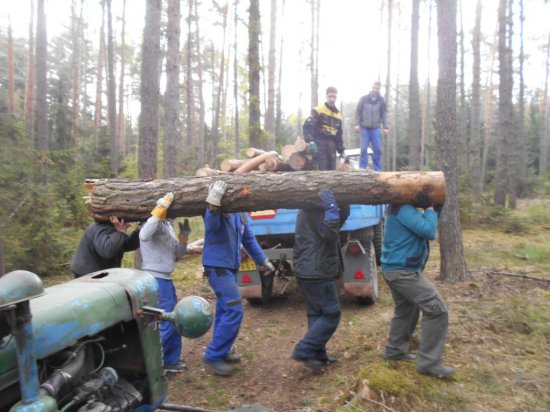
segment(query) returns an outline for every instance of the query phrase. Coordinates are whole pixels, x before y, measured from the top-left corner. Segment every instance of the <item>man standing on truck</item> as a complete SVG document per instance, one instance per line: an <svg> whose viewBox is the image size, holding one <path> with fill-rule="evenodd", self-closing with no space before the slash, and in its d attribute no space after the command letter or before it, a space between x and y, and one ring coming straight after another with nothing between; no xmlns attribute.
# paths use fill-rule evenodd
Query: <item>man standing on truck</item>
<svg viewBox="0 0 550 412"><path fill-rule="evenodd" d="M319 193L323 208L299 210L296 220L295 243L293 253L294 271L298 285L307 302L308 329L305 336L295 347L292 357L314 371L319 371L337 360L327 355L326 344L336 330L340 319L340 305L335 280L343 273L343 262L340 250L339 239L339 231L349 214L349 206L339 207L332 192L324 187Z"/></svg>
<svg viewBox="0 0 550 412"><path fill-rule="evenodd" d="M158 293L158 307L168 312L173 311L177 303L176 290L171 276L176 264L176 260L185 254L187 249L188 236L191 231L187 218L183 224L179 223L180 233L177 237L171 223L167 219L167 212L173 201L175 195L170 191L163 198L159 199L149 218L143 226L139 235L142 258L142 269L155 277L159 288ZM182 346L182 339L171 321L162 321L160 327L163 352L164 370L168 372L184 372L187 368L186 364L180 361Z"/></svg>
<svg viewBox="0 0 550 412"><path fill-rule="evenodd" d="M361 150L359 167L365 169L368 165L368 151L369 143L372 144L374 169L376 171L381 171L381 159L382 151L381 134L380 125L383 127L382 133L385 138L389 133L387 122L387 110L385 100L380 94L381 85L380 81L375 81L372 86L371 92L360 99L356 108L355 117L355 125L354 129L355 133L360 133L361 139Z"/></svg>
<svg viewBox="0 0 550 412"><path fill-rule="evenodd" d="M326 89L326 102L322 105L313 108L310 116L305 122L303 128L304 140L308 143L307 152L313 156L313 166L319 170L335 170L336 166L336 151L343 157L344 151L344 147L342 133L342 126L343 118L336 107L337 89L331 86Z"/></svg>
<svg viewBox="0 0 550 412"><path fill-rule="evenodd" d="M395 309L383 358L390 360L415 360L418 373L440 377L450 377L454 372L454 368L441 364L448 328L448 310L437 289L421 274L429 256L429 240L435 239L441 206L433 206L426 192L418 192L413 204L391 205L387 212L381 261L384 279L390 288L395 305ZM419 319L420 311L422 315L421 335L417 357L409 352L410 340ZM420 212L417 207L425 210Z"/></svg>
<svg viewBox="0 0 550 412"><path fill-rule="evenodd" d="M262 267L267 274L275 271L274 265L270 262L257 242L246 220L246 215L234 213L223 213L221 206L221 200L227 189L227 182L217 181L210 186L206 201L208 205L204 216L205 230L205 237L202 257L205 273L209 283L216 295L216 310L213 331L213 336L203 356L203 362L216 374L222 376L230 376L235 372L232 364L240 362L240 357L231 349L237 337L243 317L243 307L239 290L237 284L237 272L241 263L241 243L257 265Z"/></svg>

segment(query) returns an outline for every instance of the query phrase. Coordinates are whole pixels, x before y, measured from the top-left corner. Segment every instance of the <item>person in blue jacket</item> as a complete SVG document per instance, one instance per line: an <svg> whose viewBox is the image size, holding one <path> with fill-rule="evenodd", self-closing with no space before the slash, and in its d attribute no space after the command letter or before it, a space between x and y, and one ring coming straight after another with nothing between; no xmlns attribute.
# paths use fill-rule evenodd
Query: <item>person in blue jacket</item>
<svg viewBox="0 0 550 412"><path fill-rule="evenodd" d="M390 360L415 360L418 373L440 377L450 377L454 372L454 368L443 365L442 360L448 328L448 312L445 303L436 289L422 274L424 268L429 256L429 240L435 240L441 205L434 208L426 192L418 192L413 204L390 205L386 218L381 262L384 279L390 288L395 305L395 309L383 358ZM417 356L409 353L411 337L418 323L420 312L422 312L421 336ZM425 209L420 212L417 208Z"/></svg>
<svg viewBox="0 0 550 412"><path fill-rule="evenodd" d="M239 331L243 317L243 307L237 283L237 272L241 263L241 243L252 259L268 273L275 271L274 265L270 262L257 242L246 220L246 215L235 213L223 213L221 206L221 200L227 189L227 183L220 180L211 185L206 201L208 205L204 216L205 230L205 235L202 259L206 277L216 296L216 309L212 340L208 345L203 357L203 361L216 375L227 376L234 374L234 368L232 364L240 362L239 356L231 350Z"/></svg>

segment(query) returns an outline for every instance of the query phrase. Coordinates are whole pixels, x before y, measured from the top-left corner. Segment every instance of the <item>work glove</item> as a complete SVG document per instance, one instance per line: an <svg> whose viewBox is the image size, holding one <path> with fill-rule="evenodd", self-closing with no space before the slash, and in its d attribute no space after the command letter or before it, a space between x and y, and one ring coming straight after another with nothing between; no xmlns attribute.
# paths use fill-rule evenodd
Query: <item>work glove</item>
<svg viewBox="0 0 550 412"><path fill-rule="evenodd" d="M313 141L312 141L308 143L307 150L307 154L308 154L312 155L317 153L318 152L318 148L315 142Z"/></svg>
<svg viewBox="0 0 550 412"><path fill-rule="evenodd" d="M417 192L417 193L413 201L416 206L423 209L426 209L432 206L434 206L433 205L429 197L428 193L421 191L422 192Z"/></svg>
<svg viewBox="0 0 550 412"><path fill-rule="evenodd" d="M173 201L174 197L174 192L167 192L165 196L157 201L156 206L152 211L151 214L161 220L165 220L167 215L167 211Z"/></svg>
<svg viewBox="0 0 550 412"><path fill-rule="evenodd" d="M275 272L276 269L275 268L272 262L267 258L266 258L262 265L262 272L263 276L267 276Z"/></svg>
<svg viewBox="0 0 550 412"><path fill-rule="evenodd" d="M220 207L221 205L221 200L226 191L228 186L225 182L220 180L215 182L211 186L210 184L208 195L206 199L206 202L212 205Z"/></svg>
<svg viewBox="0 0 550 412"><path fill-rule="evenodd" d="M183 223L179 222L178 223L179 229L179 233L178 238L181 244L182 243L188 243L188 237L191 231L191 229L188 218L187 220L186 218Z"/></svg>
<svg viewBox="0 0 550 412"><path fill-rule="evenodd" d="M326 222L330 221L339 220L340 218L339 212L340 210L336 202L336 200L331 190L327 188L322 188L319 193L319 195L322 204L325 210L325 216L324 221Z"/></svg>

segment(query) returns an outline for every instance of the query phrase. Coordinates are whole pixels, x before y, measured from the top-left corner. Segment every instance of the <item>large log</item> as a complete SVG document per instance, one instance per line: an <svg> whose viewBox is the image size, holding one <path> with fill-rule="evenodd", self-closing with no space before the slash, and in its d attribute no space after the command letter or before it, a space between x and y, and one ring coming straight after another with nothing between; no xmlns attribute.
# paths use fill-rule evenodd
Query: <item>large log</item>
<svg viewBox="0 0 550 412"><path fill-rule="evenodd" d="M290 168L287 162L284 158L284 157L279 155L275 155L267 158L264 163L265 167L267 171L286 171L290 169Z"/></svg>
<svg viewBox="0 0 550 412"><path fill-rule="evenodd" d="M296 151L301 152L305 152L307 149L308 144L307 144L305 140L299 137L298 137L295 143L294 144Z"/></svg>
<svg viewBox="0 0 550 412"><path fill-rule="evenodd" d="M158 199L168 192L173 191L176 197L169 211L169 217L190 216L203 214L209 186L216 180L222 180L228 183L228 189L222 201L224 211L231 212L251 211L284 208L308 208L320 206L318 193L321 188L328 187L333 191L338 202L350 204L369 204L406 203L411 201L418 191L427 191L434 203L443 203L445 196L445 180L442 172L385 172L377 173L364 170L350 172L318 171L279 173L225 174L213 177L183 177L164 180L142 181L129 181L113 179L102 179L94 181L90 197L91 212L94 218L100 220L107 220L110 215L115 215L128 221L142 220L148 218Z"/></svg>
<svg viewBox="0 0 550 412"><path fill-rule="evenodd" d="M246 154L248 158L253 158L260 155L265 153L265 151L260 149L252 148L254 147L250 147L246 149Z"/></svg>
<svg viewBox="0 0 550 412"><path fill-rule="evenodd" d="M294 145L286 145L281 149L281 153L283 157L287 160L289 159L292 154L296 152L296 147L295 149Z"/></svg>
<svg viewBox="0 0 550 412"><path fill-rule="evenodd" d="M245 160L239 159L225 159L220 163L220 167L221 171L226 172L231 172L237 169L245 163Z"/></svg>
<svg viewBox="0 0 550 412"><path fill-rule="evenodd" d="M310 159L307 155L302 152L296 152L291 154L288 160L288 164L292 170L299 171L301 171L307 169L310 163Z"/></svg>

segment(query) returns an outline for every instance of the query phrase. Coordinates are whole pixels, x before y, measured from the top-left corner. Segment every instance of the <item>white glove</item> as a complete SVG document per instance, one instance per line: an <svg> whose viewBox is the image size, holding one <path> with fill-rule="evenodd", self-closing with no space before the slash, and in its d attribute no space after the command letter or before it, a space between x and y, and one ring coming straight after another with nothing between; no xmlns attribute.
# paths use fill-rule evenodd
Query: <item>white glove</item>
<svg viewBox="0 0 550 412"><path fill-rule="evenodd" d="M226 191L228 186L225 182L220 180L210 185L208 195L206 199L206 202L212 205L221 206L221 202L222 198Z"/></svg>
<svg viewBox="0 0 550 412"><path fill-rule="evenodd" d="M263 270L264 268L265 275L269 274L274 273L276 269L275 268L271 261L267 258L266 259L263 263L262 266Z"/></svg>

